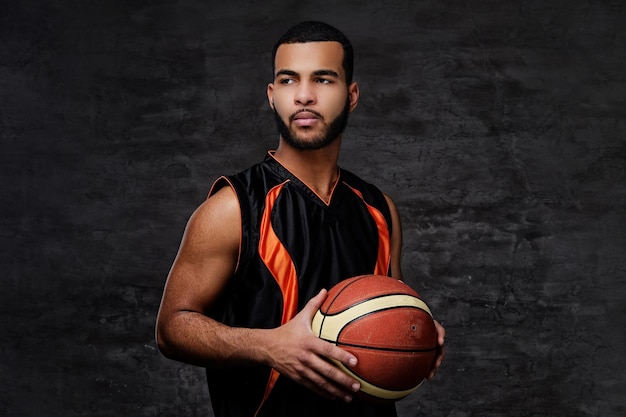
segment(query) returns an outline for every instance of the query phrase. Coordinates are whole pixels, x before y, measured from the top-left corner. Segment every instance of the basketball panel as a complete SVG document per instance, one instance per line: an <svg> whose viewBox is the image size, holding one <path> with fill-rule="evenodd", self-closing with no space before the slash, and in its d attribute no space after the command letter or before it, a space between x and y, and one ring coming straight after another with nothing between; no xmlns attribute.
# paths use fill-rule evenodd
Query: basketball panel
<svg viewBox="0 0 626 417"><path fill-rule="evenodd" d="M347 324L341 332L337 340L341 343L347 344L364 345L374 348L417 351L416 350L432 349L436 347L437 339L436 330L432 317L422 309L415 307L397 307L370 313L356 319Z"/></svg>
<svg viewBox="0 0 626 417"><path fill-rule="evenodd" d="M368 275L348 279L339 283L337 289L332 288L327 299L328 304L324 303L321 310L326 314L337 314L363 301L387 295L402 294L410 295L419 298L419 295L407 285L397 279L388 277L373 275Z"/></svg>
<svg viewBox="0 0 626 417"><path fill-rule="evenodd" d="M412 389L418 385L428 376L435 357L435 350L424 352L398 352L370 349L352 346L343 346L339 344L338 346L355 355L358 360L357 365L351 368L351 372L362 380L381 388L389 390L400 391Z"/></svg>

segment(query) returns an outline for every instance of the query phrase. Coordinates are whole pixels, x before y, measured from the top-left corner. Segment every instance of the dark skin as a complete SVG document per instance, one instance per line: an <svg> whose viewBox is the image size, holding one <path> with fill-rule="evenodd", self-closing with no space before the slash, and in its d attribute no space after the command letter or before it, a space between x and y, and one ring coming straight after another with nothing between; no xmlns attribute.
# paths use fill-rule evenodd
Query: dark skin
<svg viewBox="0 0 626 417"><path fill-rule="evenodd" d="M240 248L241 216L238 201L233 190L227 187L217 192L198 207L189 220L179 250L168 277L157 320L156 336L159 349L169 358L208 368L260 364L272 367L285 377L290 378L324 397L349 401L360 388L359 383L325 359L334 359L348 367L355 366L357 359L354 355L314 336L310 324L313 316L326 297L326 290L322 290L288 323L273 329L232 328L203 314L215 303L236 270ZM275 62L276 73L274 82L269 84L267 93L270 106L277 111L297 141L320 141L329 125L349 103L349 111L353 110L358 103L359 91L356 83L347 85L342 65L343 51L340 44L335 41L280 45ZM274 157L305 183L325 202L329 202L338 174L337 164L341 142L341 134L317 149L303 150L293 146L281 137ZM402 279L400 264L402 238L398 211L393 201L386 196L392 216L391 267L393 278ZM445 329L436 321L440 352L431 372L431 379L442 361ZM294 119L289 116L305 109L313 110L301 112Z"/></svg>

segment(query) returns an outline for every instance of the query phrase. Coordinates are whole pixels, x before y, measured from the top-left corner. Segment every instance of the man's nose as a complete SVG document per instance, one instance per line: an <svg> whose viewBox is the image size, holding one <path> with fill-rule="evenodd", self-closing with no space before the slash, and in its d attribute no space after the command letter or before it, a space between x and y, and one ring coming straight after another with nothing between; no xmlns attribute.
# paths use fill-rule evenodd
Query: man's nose
<svg viewBox="0 0 626 417"><path fill-rule="evenodd" d="M298 85L298 89L296 93L295 100L296 104L304 106L314 104L316 99L313 87L310 83L306 82L302 82Z"/></svg>

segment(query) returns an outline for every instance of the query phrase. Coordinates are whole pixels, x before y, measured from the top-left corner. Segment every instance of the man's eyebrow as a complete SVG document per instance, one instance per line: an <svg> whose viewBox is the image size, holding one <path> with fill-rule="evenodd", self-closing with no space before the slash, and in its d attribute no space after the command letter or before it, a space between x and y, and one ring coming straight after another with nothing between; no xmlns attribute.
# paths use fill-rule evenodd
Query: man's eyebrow
<svg viewBox="0 0 626 417"><path fill-rule="evenodd" d="M329 76L338 78L340 77L338 73L336 71L332 70L318 70L313 72L313 75L318 76Z"/></svg>
<svg viewBox="0 0 626 417"><path fill-rule="evenodd" d="M275 77L282 76L280 75L286 76L298 77L298 73L294 71L286 69L282 69L278 71L277 71L275 75Z"/></svg>

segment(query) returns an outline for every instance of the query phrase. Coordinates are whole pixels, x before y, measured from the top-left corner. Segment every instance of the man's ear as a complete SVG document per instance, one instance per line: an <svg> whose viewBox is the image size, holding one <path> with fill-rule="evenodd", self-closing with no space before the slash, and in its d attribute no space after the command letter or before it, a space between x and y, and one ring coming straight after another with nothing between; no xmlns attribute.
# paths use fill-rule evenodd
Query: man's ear
<svg viewBox="0 0 626 417"><path fill-rule="evenodd" d="M267 96L269 104L271 109L274 110L273 91L274 86L273 83L269 83L267 87Z"/></svg>
<svg viewBox="0 0 626 417"><path fill-rule="evenodd" d="M353 81L348 87L349 110L351 112L357 107L359 98L359 88L357 83Z"/></svg>

